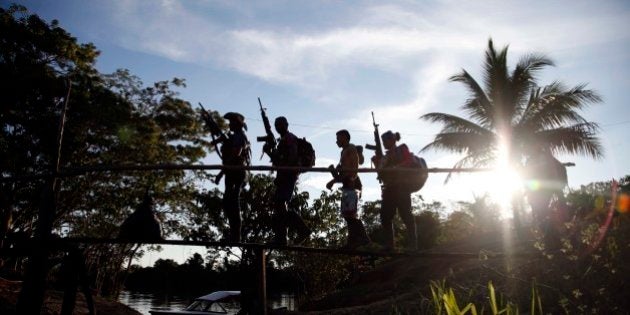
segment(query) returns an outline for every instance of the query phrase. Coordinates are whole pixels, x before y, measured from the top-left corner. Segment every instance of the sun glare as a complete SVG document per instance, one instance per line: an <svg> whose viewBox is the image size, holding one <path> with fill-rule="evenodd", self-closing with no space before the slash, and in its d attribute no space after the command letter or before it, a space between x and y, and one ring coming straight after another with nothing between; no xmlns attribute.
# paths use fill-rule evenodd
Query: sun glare
<svg viewBox="0 0 630 315"><path fill-rule="evenodd" d="M512 211L512 198L514 194L521 189L521 178L517 172L510 167L502 169L498 169L489 174L488 179L487 191L491 199L500 206L500 214L501 218L510 218L513 216Z"/></svg>
<svg viewBox="0 0 630 315"><path fill-rule="evenodd" d="M499 148L495 170L488 174L485 188L491 199L500 206L500 214L501 218L509 218L513 217L512 206L512 198L516 192L522 190L522 179L518 172L509 164L509 154L505 145Z"/></svg>

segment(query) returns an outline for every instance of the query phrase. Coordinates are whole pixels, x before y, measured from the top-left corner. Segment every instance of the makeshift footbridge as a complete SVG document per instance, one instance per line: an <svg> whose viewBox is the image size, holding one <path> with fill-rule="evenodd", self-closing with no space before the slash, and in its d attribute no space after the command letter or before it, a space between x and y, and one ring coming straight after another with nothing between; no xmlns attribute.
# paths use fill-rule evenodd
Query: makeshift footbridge
<svg viewBox="0 0 630 315"><path fill-rule="evenodd" d="M256 253L258 280L258 295L261 302L257 313L266 314L266 282L265 265L267 252L276 251L283 251L353 256L417 258L428 257L477 258L483 256L500 257L509 255L488 252L480 253L443 253L427 251L389 251L377 250L373 251L307 247L252 243L236 243L216 241L164 240L127 240L112 238L52 238L52 222L56 209L56 200L53 192L61 179L74 176L81 176L91 173L114 172L147 172L185 170L234 170L267 171L332 172L332 168L318 167L235 166L213 165L184 165L178 164L130 165L96 165L67 168L59 168L55 171L47 173L27 174L8 177L0 177L0 183L43 180L50 185L45 186L39 213L38 225L35 237L22 244L2 251L2 255L18 256L29 256L29 264L23 287L17 305L18 314L32 314L39 313L43 300L49 253L53 250L67 250L88 244L143 244L166 245L199 246L219 248L235 247L252 250ZM430 168L425 171L430 173L473 172L483 172L492 170L488 168ZM418 168L396 168L377 171L381 172L417 172ZM336 171L355 171L361 173L374 173L378 170L371 168L360 168L356 169L336 169ZM534 253L510 253L509 256L530 256ZM573 163L565 163L567 167Z"/></svg>

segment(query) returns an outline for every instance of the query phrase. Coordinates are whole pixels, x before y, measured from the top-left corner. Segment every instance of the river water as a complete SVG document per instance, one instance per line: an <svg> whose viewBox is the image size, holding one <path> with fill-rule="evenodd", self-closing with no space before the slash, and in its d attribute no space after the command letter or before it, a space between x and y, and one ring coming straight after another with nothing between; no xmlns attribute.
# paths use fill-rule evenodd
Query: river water
<svg viewBox="0 0 630 315"><path fill-rule="evenodd" d="M146 293L126 291L122 291L119 297L119 302L123 303L145 315L150 315L149 310L180 310L188 306L194 297L188 297L169 295L164 294ZM270 303L272 308L287 307L288 310L295 310L295 299L294 295L286 294L282 294L279 296L270 298L268 303Z"/></svg>

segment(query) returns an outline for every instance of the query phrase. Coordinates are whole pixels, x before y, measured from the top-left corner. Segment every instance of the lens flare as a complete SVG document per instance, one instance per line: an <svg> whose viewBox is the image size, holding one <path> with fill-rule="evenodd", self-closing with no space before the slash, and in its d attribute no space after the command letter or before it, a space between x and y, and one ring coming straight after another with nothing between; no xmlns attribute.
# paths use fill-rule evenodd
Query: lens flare
<svg viewBox="0 0 630 315"><path fill-rule="evenodd" d="M617 203L617 211L620 213L628 213L630 206L630 195L626 193L622 193L618 198Z"/></svg>
<svg viewBox="0 0 630 315"><path fill-rule="evenodd" d="M540 190L541 186L541 185L540 181L536 180L529 180L525 182L527 189L531 191L536 191Z"/></svg>
<svg viewBox="0 0 630 315"><path fill-rule="evenodd" d="M497 152L497 163L494 171L489 174L488 179L486 183L489 195L494 201L498 203L501 209L501 213L500 214L502 218L509 218L513 217L512 205L514 194L522 189L523 181L519 173L511 166L509 158L509 153L507 146L501 145Z"/></svg>

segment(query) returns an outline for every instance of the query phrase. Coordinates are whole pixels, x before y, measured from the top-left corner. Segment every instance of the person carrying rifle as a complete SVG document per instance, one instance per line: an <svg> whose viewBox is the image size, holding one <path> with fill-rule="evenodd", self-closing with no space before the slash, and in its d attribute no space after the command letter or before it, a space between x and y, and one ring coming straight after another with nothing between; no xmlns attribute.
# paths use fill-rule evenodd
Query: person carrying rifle
<svg viewBox="0 0 630 315"><path fill-rule="evenodd" d="M300 245L309 238L311 231L306 225L298 213L294 211L289 211L288 204L292 197L296 184L299 175L299 171L287 170L278 170L277 175L274 181L275 187L274 202L274 212L272 218L272 229L274 233L273 244L282 245L287 245L287 228L291 227L297 230L298 235L294 241L294 245ZM298 166L298 138L288 130L288 120L281 116L276 119L274 124L276 131L281 135L275 149L265 145L265 151L271 158L273 166Z"/></svg>
<svg viewBox="0 0 630 315"><path fill-rule="evenodd" d="M221 148L222 164L230 166L249 166L251 158L250 149L250 144L244 130L247 130L243 115L233 112L228 112L223 117L229 121L229 132L222 144ZM225 170L225 188L223 198L223 206L224 212L229 222L229 237L226 239L231 242L241 242L241 236L240 195L245 185L247 177L247 170Z"/></svg>
<svg viewBox="0 0 630 315"><path fill-rule="evenodd" d="M407 244L407 248L413 250L417 248L416 226L414 217L412 213L411 196L411 192L400 178L405 174L397 172L378 172L379 179L382 181L382 202L380 214L381 221L384 234L384 247L390 250L394 248L394 238L393 219L397 210L406 228ZM400 140L400 134L397 132L387 131L381 135L382 142L386 152L384 156L376 155L371 159L377 169L389 169L399 167L405 167L411 164L413 156L405 144L397 146L396 142Z"/></svg>
<svg viewBox="0 0 630 315"><path fill-rule="evenodd" d="M343 248L351 250L371 243L364 226L362 222L358 217L358 202L362 188L362 184L356 171L339 171L333 168L333 179L325 185L330 191L335 183L342 183L342 193L340 210L343 217L347 224L348 230L347 242ZM342 149L339 163L337 168L346 169L357 169L362 162L362 150L350 142L350 133L344 129L336 132L336 143L338 147Z"/></svg>

